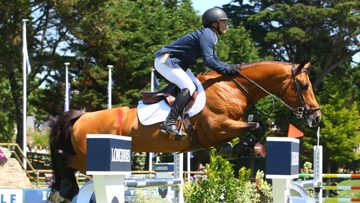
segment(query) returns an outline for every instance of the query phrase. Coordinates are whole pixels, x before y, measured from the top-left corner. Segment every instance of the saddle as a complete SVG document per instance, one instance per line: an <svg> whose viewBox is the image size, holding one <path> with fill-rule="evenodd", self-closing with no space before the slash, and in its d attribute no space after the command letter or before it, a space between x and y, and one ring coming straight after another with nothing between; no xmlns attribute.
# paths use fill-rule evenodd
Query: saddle
<svg viewBox="0 0 360 203"><path fill-rule="evenodd" d="M180 91L180 87L179 89L174 83L169 83L167 86L160 90L155 92L147 92L145 91L141 92L142 98L144 104L153 104L158 102L162 100L165 100L167 104L168 104L171 108L174 103L176 97ZM198 93L197 89L196 89L185 108L185 111L192 107L196 99Z"/></svg>
<svg viewBox="0 0 360 203"><path fill-rule="evenodd" d="M174 103L176 97L180 91L180 87L179 89L175 84L171 83L169 83L166 87L158 91L154 92L141 92L144 104L151 104L156 103L162 100L166 100L165 101L171 108ZM189 141L191 142L196 136L196 132L193 125L190 120L189 116L186 114L185 116L185 112L192 107L195 102L198 92L197 88L189 100L188 104L185 107L183 112L181 116L181 123L180 128L179 126L179 132L183 132L180 129L185 128L185 130L189 136ZM181 137L175 135L174 139L177 140L181 140Z"/></svg>

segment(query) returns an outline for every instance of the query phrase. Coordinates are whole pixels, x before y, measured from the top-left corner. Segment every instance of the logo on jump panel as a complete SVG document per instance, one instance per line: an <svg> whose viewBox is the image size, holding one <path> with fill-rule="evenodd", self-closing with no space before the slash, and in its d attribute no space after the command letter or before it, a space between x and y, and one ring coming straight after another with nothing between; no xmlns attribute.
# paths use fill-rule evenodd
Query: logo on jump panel
<svg viewBox="0 0 360 203"><path fill-rule="evenodd" d="M113 162L130 162L131 160L131 153L129 149L113 148L111 148L112 159L110 160Z"/></svg>

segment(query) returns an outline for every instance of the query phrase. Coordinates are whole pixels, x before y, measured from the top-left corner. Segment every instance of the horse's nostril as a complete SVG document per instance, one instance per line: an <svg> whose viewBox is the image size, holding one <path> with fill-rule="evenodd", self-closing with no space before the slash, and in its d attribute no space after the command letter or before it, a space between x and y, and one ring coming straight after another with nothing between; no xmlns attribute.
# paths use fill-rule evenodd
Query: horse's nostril
<svg viewBox="0 0 360 203"><path fill-rule="evenodd" d="M318 123L321 121L321 116L316 116L315 120L317 124Z"/></svg>

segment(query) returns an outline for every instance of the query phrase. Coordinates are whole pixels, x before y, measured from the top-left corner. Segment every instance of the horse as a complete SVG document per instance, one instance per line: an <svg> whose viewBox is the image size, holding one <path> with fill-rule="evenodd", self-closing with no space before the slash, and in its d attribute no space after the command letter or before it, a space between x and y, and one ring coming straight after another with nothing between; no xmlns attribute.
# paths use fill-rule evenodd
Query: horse
<svg viewBox="0 0 360 203"><path fill-rule="evenodd" d="M77 110L70 110L60 115L52 127L50 139L52 166L55 180L52 186L52 194L56 194L64 200L70 200L78 193L79 189L75 179L74 173L78 171L86 175L86 134L112 134L132 137L132 151L137 152L161 152L165 153L195 151L214 147L220 151L222 144L228 142L244 133L250 132L250 135L241 140L246 140L228 148L226 153L219 153L224 156L237 157L246 155L264 135L266 130L261 122L248 121L244 118L246 110L257 101L269 95L281 102L310 127L316 127L321 119L321 110L316 100L308 74L309 63L296 64L272 61L262 61L239 65L240 74L231 76L223 75L214 71L198 74L196 78L202 86L205 94L206 101L204 107L195 115L189 117L190 123L187 129L189 136L179 141L175 140L173 135L166 135L160 132L161 122L148 125L143 125L139 120L137 113L138 106L127 106L91 112L85 112Z"/></svg>

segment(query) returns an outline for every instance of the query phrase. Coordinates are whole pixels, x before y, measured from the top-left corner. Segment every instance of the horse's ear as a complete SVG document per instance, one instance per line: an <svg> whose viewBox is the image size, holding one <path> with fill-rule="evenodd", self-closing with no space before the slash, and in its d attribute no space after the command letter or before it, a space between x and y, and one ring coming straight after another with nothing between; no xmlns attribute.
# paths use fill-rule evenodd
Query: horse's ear
<svg viewBox="0 0 360 203"><path fill-rule="evenodd" d="M308 60L303 60L299 65L297 68L296 72L300 72L303 68L309 68L310 66L310 62L306 61Z"/></svg>

